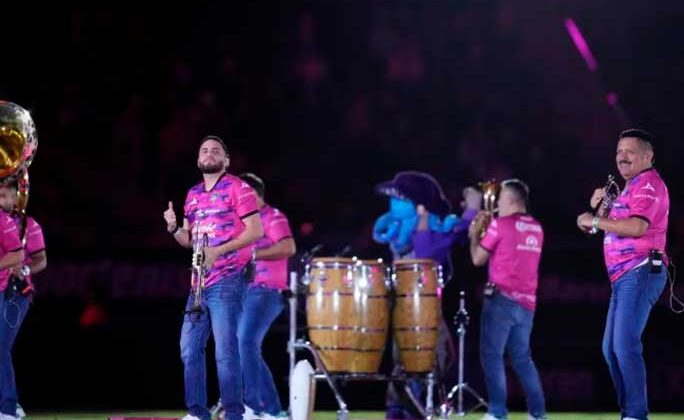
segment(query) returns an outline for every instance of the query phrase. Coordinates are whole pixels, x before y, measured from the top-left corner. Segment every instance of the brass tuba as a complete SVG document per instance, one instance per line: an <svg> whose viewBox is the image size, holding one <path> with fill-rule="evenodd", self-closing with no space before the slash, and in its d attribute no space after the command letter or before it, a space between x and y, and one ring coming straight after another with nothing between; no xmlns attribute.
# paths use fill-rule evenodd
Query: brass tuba
<svg viewBox="0 0 684 420"><path fill-rule="evenodd" d="M478 183L479 187L483 193L483 200L484 218L480 230L480 237L483 237L496 212L498 212L497 203L499 194L501 190L501 184L492 178L491 180Z"/></svg>
<svg viewBox="0 0 684 420"><path fill-rule="evenodd" d="M29 195L29 182L28 169L34 159L38 144L38 139L34 123L29 112L15 103L0 100L0 185L12 185L16 183L18 194L18 202L15 210L19 213L21 222L19 227L22 240L24 240L25 230L26 209Z"/></svg>

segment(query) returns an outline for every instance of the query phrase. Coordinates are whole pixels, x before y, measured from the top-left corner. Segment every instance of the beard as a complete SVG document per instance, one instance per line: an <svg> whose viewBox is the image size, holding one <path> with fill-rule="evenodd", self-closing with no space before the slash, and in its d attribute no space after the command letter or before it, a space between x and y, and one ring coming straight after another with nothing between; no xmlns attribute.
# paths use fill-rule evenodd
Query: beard
<svg viewBox="0 0 684 420"><path fill-rule="evenodd" d="M214 174L222 172L224 170L224 166L222 162L217 162L215 163L205 163L207 164L200 163L199 162L198 167L202 173L207 174Z"/></svg>

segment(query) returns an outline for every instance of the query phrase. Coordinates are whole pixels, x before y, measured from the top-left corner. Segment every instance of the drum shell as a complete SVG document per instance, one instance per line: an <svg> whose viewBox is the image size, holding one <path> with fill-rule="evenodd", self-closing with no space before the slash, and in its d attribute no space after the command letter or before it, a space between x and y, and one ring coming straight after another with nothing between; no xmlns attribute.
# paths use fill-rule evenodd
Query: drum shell
<svg viewBox="0 0 684 420"><path fill-rule="evenodd" d="M307 327L310 340L318 350L326 370L331 372L374 373L379 370L388 333L389 313L389 296L386 280L385 266L377 260L360 260L345 258L328 257L313 259L308 270L310 281L307 298Z"/></svg>
<svg viewBox="0 0 684 420"><path fill-rule="evenodd" d="M435 364L441 314L441 293L442 281L439 266L434 261L427 259L408 259L395 261L392 268L392 278L394 289L395 303L392 313L392 318L395 344L398 348L399 362L405 371L411 373L422 373L431 372Z"/></svg>

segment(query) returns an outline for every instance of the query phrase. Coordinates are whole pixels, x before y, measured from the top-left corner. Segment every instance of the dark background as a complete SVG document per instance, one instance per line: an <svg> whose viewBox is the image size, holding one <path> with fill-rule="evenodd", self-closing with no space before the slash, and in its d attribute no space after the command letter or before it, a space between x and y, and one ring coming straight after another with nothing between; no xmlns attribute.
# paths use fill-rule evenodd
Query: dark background
<svg viewBox="0 0 684 420"><path fill-rule="evenodd" d="M289 216L300 252L323 242L322 255L332 255L350 244L354 254L364 258L388 257L387 248L373 243L370 234L374 220L387 210L387 200L373 193L373 186L404 169L424 170L438 178L457 209L462 188L490 178L522 177L532 187L532 211L544 224L546 236L533 347L551 410L615 409L612 386L599 349L609 288L602 262L600 240L578 233L574 218L586 208L590 194L615 170L614 153L618 132L633 125L655 132L657 166L669 186L671 201L669 253L679 261L684 223L680 210L683 200L677 166L682 155L683 29L684 4L677 1L497 1L327 1L193 3L146 8L104 4L95 8L5 11L7 16L32 16L3 20L4 59L0 71L0 96L32 110L40 141L32 168L29 212L45 227L49 268L36 278L39 292L13 349L21 402L28 410L71 408L175 408L183 405L182 374L178 345L183 300L188 287L190 258L166 233L161 214L171 199L179 212L187 189L201 178L195 163L199 139L210 132L224 137L231 151L231 173L251 171L265 178L268 200ZM667 290L655 310L644 337L652 410L679 410L684 389L682 318L667 309ZM477 327L483 271L471 268L464 249L455 249L456 275L445 291L444 312L449 321L457 308L457 291L466 289L472 324L467 335L467 379L484 394L477 357ZM286 316L282 316L264 345L286 404ZM382 408L384 399L382 384L356 384L345 387L351 408ZM575 19L599 63L596 72L588 70L565 29L565 18ZM511 375L511 406L522 409L523 397ZM319 391L318 407L333 408L328 391ZM616 94L619 102L611 106L606 97Z"/></svg>

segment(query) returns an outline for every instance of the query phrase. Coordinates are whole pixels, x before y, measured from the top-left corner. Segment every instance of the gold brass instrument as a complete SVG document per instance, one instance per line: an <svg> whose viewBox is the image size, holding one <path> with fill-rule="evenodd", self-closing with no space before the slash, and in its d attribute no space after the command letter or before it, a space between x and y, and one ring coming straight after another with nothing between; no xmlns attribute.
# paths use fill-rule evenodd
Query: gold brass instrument
<svg viewBox="0 0 684 420"><path fill-rule="evenodd" d="M608 217L615 201L621 193L621 189L615 180L614 176L611 174L608 176L606 184L604 188L605 194L594 211L594 215L603 218ZM598 229L591 228L589 233L594 234L598 233Z"/></svg>
<svg viewBox="0 0 684 420"><path fill-rule="evenodd" d="M200 234L200 224L196 222L193 237L193 251L191 267L192 271L191 280L191 287L193 287L195 292L195 296L192 308L184 312L187 314L196 314L198 315L204 312L201 304L202 300L202 294L205 284L206 270L204 266L204 251L209 242L207 233Z"/></svg>
<svg viewBox="0 0 684 420"><path fill-rule="evenodd" d="M480 231L480 237L483 237L496 212L498 212L497 204L498 198L501 188L501 184L495 180L490 180L478 183L479 188L483 191L483 208L485 216Z"/></svg>
<svg viewBox="0 0 684 420"><path fill-rule="evenodd" d="M29 180L28 169L34 158L37 150L38 140L34 123L29 112L17 104L5 101L0 101L0 185L17 185L18 197L16 210L20 216L20 236L25 242L26 216L26 210L29 194Z"/></svg>

